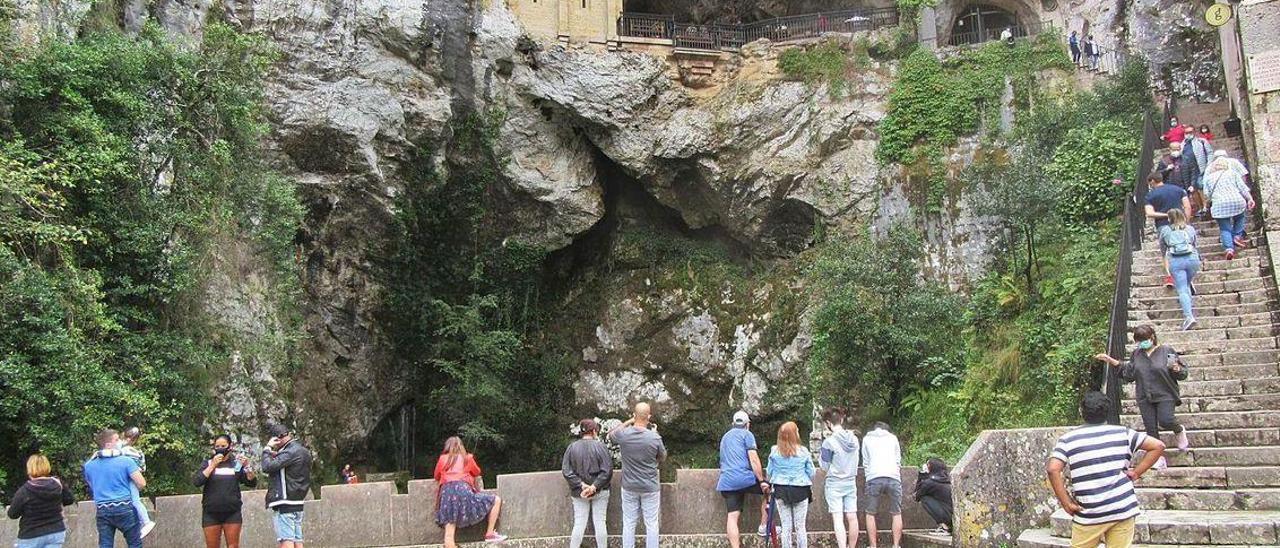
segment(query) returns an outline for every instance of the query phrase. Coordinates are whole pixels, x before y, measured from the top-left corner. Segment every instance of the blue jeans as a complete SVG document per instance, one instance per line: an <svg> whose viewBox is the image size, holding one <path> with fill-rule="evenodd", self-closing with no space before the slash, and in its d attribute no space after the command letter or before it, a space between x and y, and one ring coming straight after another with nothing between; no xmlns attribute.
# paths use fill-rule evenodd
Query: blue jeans
<svg viewBox="0 0 1280 548"><path fill-rule="evenodd" d="M142 548L141 525L137 514L132 504L125 503L106 507L96 507L96 523L99 539L99 548L114 548L116 531L123 533L128 548Z"/></svg>
<svg viewBox="0 0 1280 548"><path fill-rule="evenodd" d="M643 515L645 530L645 548L658 548L659 544L660 514L660 492L634 492L623 489L621 494L622 512L622 548L635 548L637 523Z"/></svg>
<svg viewBox="0 0 1280 548"><path fill-rule="evenodd" d="M1197 254L1193 253L1185 256L1169 256L1169 262L1170 272L1174 279L1174 283L1185 320L1194 318L1192 307L1192 298L1190 286L1195 276L1200 269L1201 263Z"/></svg>
<svg viewBox="0 0 1280 548"><path fill-rule="evenodd" d="M130 485L132 506L139 517L140 523L144 525L147 523L151 522L148 511L141 498L137 485L131 482Z"/></svg>
<svg viewBox="0 0 1280 548"><path fill-rule="evenodd" d="M304 518L304 511L292 512L281 512L277 511L274 516L273 523L277 538L277 542L291 541L298 543L303 542L303 533L302 526Z"/></svg>
<svg viewBox="0 0 1280 548"><path fill-rule="evenodd" d="M66 536L66 531L59 531L61 532L52 533L38 537L27 539L16 539L15 548L62 548L65 542Z"/></svg>
<svg viewBox="0 0 1280 548"><path fill-rule="evenodd" d="M1238 237L1243 238L1245 226L1246 213L1243 212L1235 216L1227 218L1220 218L1216 219L1220 228L1220 239L1225 249L1230 250L1234 250L1234 245L1233 238Z"/></svg>

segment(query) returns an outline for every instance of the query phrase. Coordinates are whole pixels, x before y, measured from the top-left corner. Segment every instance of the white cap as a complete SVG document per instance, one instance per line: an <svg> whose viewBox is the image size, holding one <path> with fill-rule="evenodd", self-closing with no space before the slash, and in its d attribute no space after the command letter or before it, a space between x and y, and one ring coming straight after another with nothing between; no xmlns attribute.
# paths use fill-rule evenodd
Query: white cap
<svg viewBox="0 0 1280 548"><path fill-rule="evenodd" d="M733 425L736 427L740 427L747 426L750 421L749 417L747 413L743 411L737 411L733 416Z"/></svg>
<svg viewBox="0 0 1280 548"><path fill-rule="evenodd" d="M1222 149L1217 149L1219 150L1216 150L1212 153L1212 157L1215 158L1227 157L1227 151Z"/></svg>

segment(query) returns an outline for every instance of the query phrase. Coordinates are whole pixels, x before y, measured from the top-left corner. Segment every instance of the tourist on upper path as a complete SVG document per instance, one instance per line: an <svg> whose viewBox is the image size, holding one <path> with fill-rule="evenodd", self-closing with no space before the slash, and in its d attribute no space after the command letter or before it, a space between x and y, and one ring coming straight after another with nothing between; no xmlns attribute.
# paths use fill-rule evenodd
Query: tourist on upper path
<svg viewBox="0 0 1280 548"><path fill-rule="evenodd" d="M660 502L659 464L666 456L666 449L655 425L651 423L651 409L649 404L642 402L636 404L632 418L610 431L608 437L620 447L622 466L622 548L634 548L637 521L643 516L645 527L645 548L658 548L660 528Z"/></svg>
<svg viewBox="0 0 1280 548"><path fill-rule="evenodd" d="M1190 211L1190 204L1188 194L1182 187L1167 183L1165 178L1160 174L1154 173L1148 176L1148 192L1145 199L1145 217L1152 219L1158 234L1165 227L1169 224L1169 212L1176 209L1186 212ZM1171 271L1164 240L1160 239L1159 247L1164 270L1166 274L1164 284L1166 288L1174 288L1174 280Z"/></svg>
<svg viewBox="0 0 1280 548"><path fill-rule="evenodd" d="M1210 204L1210 212L1220 228L1220 239L1225 250L1225 257L1230 260L1236 256L1236 247L1245 245L1244 234L1247 211L1255 208L1255 203L1238 170L1233 168L1228 158L1219 156L1213 160L1205 177L1205 195Z"/></svg>
<svg viewBox="0 0 1280 548"><path fill-rule="evenodd" d="M786 422L778 429L777 444L772 447L769 456L767 470L769 482L773 488L780 518L781 536L781 548L806 548L808 544L806 524L811 493L812 480L815 471L810 453L801 443L798 426L795 422Z"/></svg>
<svg viewBox="0 0 1280 548"><path fill-rule="evenodd" d="M1100 45L1091 34L1086 41L1086 52L1089 57L1091 70L1098 70L1100 58L1102 53Z"/></svg>
<svg viewBox="0 0 1280 548"><path fill-rule="evenodd" d="M830 408L823 412L824 425L830 434L822 443L819 453L819 463L825 474L824 494L827 508L831 515L838 548L856 548L860 529L857 513L857 478L860 459L860 445L856 432L847 428L847 412L841 408ZM849 527L846 534L846 522Z"/></svg>
<svg viewBox="0 0 1280 548"><path fill-rule="evenodd" d="M1086 38L1083 44L1083 50L1087 63L1092 70L1093 67L1093 59L1095 44L1093 36L1089 34Z"/></svg>
<svg viewBox="0 0 1280 548"><path fill-rule="evenodd" d="M1163 140L1170 145L1183 142L1185 138L1185 129L1178 121L1176 117L1170 117L1170 127L1162 137Z"/></svg>
<svg viewBox="0 0 1280 548"><path fill-rule="evenodd" d="M898 548L901 544L903 525L901 510L902 488L900 474L901 460L901 449L898 439L889 430L888 425L882 422L876 422L862 440L862 460L866 479L867 501L865 512L866 525L870 547L875 548L878 544L876 514L882 509L892 514L892 535L894 548Z"/></svg>
<svg viewBox="0 0 1280 548"><path fill-rule="evenodd" d="M1183 160L1188 166L1193 168L1192 172L1196 174L1195 181L1195 189L1204 190L1204 178L1207 171L1213 150L1212 144L1197 135L1194 126L1187 124L1184 126L1185 138L1183 142ZM1197 211L1193 213L1204 217L1203 205L1195 203L1193 198L1193 205Z"/></svg>
<svg viewBox="0 0 1280 548"><path fill-rule="evenodd" d="M1173 209L1168 212L1169 224L1160 228L1161 249L1164 250L1166 264L1172 274L1184 320L1182 326L1184 332L1197 326L1192 307L1192 296L1194 292L1194 280L1202 265L1197 247L1197 235L1195 229L1188 222L1186 215L1180 209Z"/></svg>
<svg viewBox="0 0 1280 548"><path fill-rule="evenodd" d="M495 531L503 501L496 495L481 492L475 480L483 474L472 454L468 453L460 437L454 436L446 440L442 454L438 458L433 475L438 487L435 520L438 526L444 527L444 545L448 548L456 548L456 532L458 528L465 528L487 520L487 528L484 538L485 542L496 543L505 541L507 537Z"/></svg>
<svg viewBox="0 0 1280 548"><path fill-rule="evenodd" d="M937 458L931 458L921 467L913 493L913 497L925 510L938 525L934 533L945 534L950 534L953 528L953 506L951 481L948 468L943 460Z"/></svg>
<svg viewBox="0 0 1280 548"><path fill-rule="evenodd" d="M267 508L275 512L273 523L279 548L303 548L304 542L303 532L304 510L303 502L309 490L312 458L310 451L297 440L289 428L279 423L274 423L268 426L268 432L271 437L263 451L260 470L269 480L265 499Z"/></svg>
<svg viewBox="0 0 1280 548"><path fill-rule="evenodd" d="M1146 433L1157 440L1161 429L1173 431L1176 435L1176 444L1181 451L1191 447L1185 428L1176 420L1175 409L1182 404L1178 381L1188 378L1188 369L1172 346L1159 344L1155 329L1149 325L1141 325L1134 329L1133 338L1137 344L1129 361L1122 362L1104 353L1099 354L1094 358L1120 368L1120 375L1123 381L1136 383L1136 400ZM1162 456L1156 464L1157 469L1165 469L1166 461Z"/></svg>
<svg viewBox="0 0 1280 548"><path fill-rule="evenodd" d="M241 485L252 487L256 484L255 473L250 469L248 456L234 452L231 437L223 433L214 439L212 447L212 456L204 461L193 477L193 485L202 489L202 527L206 548L219 548L224 537L227 548L238 548L243 521L242 510Z"/></svg>
<svg viewBox="0 0 1280 548"><path fill-rule="evenodd" d="M26 463L26 471L29 479L14 494L7 511L8 518L19 520L15 548L62 548L66 538L66 528L63 517L62 507L75 503L70 489L56 477L52 477L51 465L45 455L35 454L29 457Z"/></svg>
<svg viewBox="0 0 1280 548"><path fill-rule="evenodd" d="M1081 58L1081 50L1078 32L1073 30L1070 34L1068 41L1069 48L1073 64L1079 67Z"/></svg>
<svg viewBox="0 0 1280 548"><path fill-rule="evenodd" d="M1210 128L1207 124L1202 124L1198 129L1198 136L1206 141L1211 143L1214 137L1214 135Z"/></svg>
<svg viewBox="0 0 1280 548"><path fill-rule="evenodd" d="M83 474L93 496L96 515L95 521L99 537L99 548L114 548L116 531L122 533L129 548L142 548L141 530L142 524L132 502L132 485L139 489L145 488L146 482L138 464L133 458L123 455L119 449L119 434L113 429L104 429L98 433L95 439L99 448L98 452L83 465Z"/></svg>
<svg viewBox="0 0 1280 548"><path fill-rule="evenodd" d="M597 548L606 548L608 536L606 520L613 466L612 458L607 448L598 438L599 425L593 419L584 419L579 422L580 438L567 447L562 460L562 473L568 484L574 512L574 520L571 535L570 548L579 548L584 537L589 517L592 521Z"/></svg>
<svg viewBox="0 0 1280 548"><path fill-rule="evenodd" d="M1133 484L1159 460L1163 459L1164 444L1157 438L1125 427L1106 423L1110 407L1106 395L1092 390L1084 395L1081 405L1084 424L1059 437L1047 465L1047 474L1053 490L1063 510L1073 517L1071 544L1073 548L1095 548L1104 541L1108 548L1128 548L1133 541L1135 517L1141 512ZM1131 471L1127 468L1138 450L1146 451L1145 456ZM1072 491L1067 490L1063 470L1071 478Z"/></svg>
<svg viewBox="0 0 1280 548"><path fill-rule="evenodd" d="M751 432L749 415L743 411L737 411L732 418L732 426L721 438L719 449L719 465L720 473L716 488L725 501L727 513L726 524L726 532L731 548L740 548L740 536L739 518L744 507L747 495L760 495L760 534L766 534L767 514L767 501L764 497L771 485L766 481L755 436Z"/></svg>
<svg viewBox="0 0 1280 548"><path fill-rule="evenodd" d="M345 464L340 472L342 483L350 485L359 484L359 477L358 475L350 463Z"/></svg>

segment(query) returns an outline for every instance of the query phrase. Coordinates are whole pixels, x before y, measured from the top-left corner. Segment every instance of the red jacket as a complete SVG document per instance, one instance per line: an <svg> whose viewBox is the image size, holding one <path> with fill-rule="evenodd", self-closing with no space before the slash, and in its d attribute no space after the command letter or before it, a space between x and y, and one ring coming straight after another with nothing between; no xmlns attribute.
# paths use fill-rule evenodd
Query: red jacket
<svg viewBox="0 0 1280 548"><path fill-rule="evenodd" d="M1170 128L1163 136L1167 143L1182 142L1185 138L1185 130L1181 125Z"/></svg>
<svg viewBox="0 0 1280 548"><path fill-rule="evenodd" d="M481 475L482 471L471 454L466 454L460 461L456 461L450 466L450 455L442 454L438 459L433 476L438 485L442 486L447 483L455 481L465 481L475 489L475 478Z"/></svg>

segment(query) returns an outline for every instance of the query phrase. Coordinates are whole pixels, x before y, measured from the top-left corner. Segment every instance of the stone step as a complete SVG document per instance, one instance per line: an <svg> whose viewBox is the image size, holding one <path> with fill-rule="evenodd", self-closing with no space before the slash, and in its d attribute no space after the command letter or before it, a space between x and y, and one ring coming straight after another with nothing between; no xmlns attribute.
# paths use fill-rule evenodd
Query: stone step
<svg viewBox="0 0 1280 548"><path fill-rule="evenodd" d="M1179 422L1184 426L1193 430L1205 430L1230 429L1280 427L1280 410L1257 410L1255 411L1221 412L1203 412L1179 417ZM1121 423L1136 429L1142 429L1142 421L1139 415L1126 414L1121 416Z"/></svg>
<svg viewBox="0 0 1280 548"><path fill-rule="evenodd" d="M1280 367L1273 363L1259 364L1222 366L1213 366L1189 369L1187 382L1225 380L1245 380L1255 378L1266 378L1280 371ZM1189 363L1192 356L1183 358Z"/></svg>
<svg viewBox="0 0 1280 548"><path fill-rule="evenodd" d="M1192 302L1194 307L1214 307L1224 305L1233 305L1255 303L1268 303L1271 299L1271 292L1265 288L1260 288L1228 293L1195 295ZM1149 297L1131 296L1129 300L1130 310L1158 310L1179 308L1180 304L1176 293L1172 292Z"/></svg>
<svg viewBox="0 0 1280 548"><path fill-rule="evenodd" d="M1203 467L1224 466L1229 467L1280 466L1280 446L1222 447L1199 447L1193 444L1191 448L1183 451L1169 444L1165 454L1168 464L1173 467Z"/></svg>
<svg viewBox="0 0 1280 548"><path fill-rule="evenodd" d="M1219 316L1228 316L1249 315L1269 312L1273 305L1269 302L1256 302L1243 304L1210 306L1193 297L1193 313L1197 319ZM1128 322L1143 322L1165 320L1182 319L1182 312L1175 297L1170 303L1174 306L1158 309L1128 309Z"/></svg>
<svg viewBox="0 0 1280 548"><path fill-rule="evenodd" d="M1280 376L1275 377L1247 378L1207 381L1196 381L1188 380L1179 382L1180 394L1184 399L1191 398L1256 394L1280 393ZM1136 397L1136 384L1126 384L1122 389L1123 398L1131 399Z"/></svg>
<svg viewBox="0 0 1280 548"><path fill-rule="evenodd" d="M1158 338L1161 343L1169 344L1179 347L1189 344L1196 344L1201 341L1226 339L1227 340L1260 338L1274 336L1280 332L1280 326L1268 324L1229 328L1214 328L1198 323L1194 329L1187 331L1181 331L1180 328L1166 331L1157 331ZM1132 342L1133 338L1132 332L1129 332L1129 341Z"/></svg>
<svg viewBox="0 0 1280 548"><path fill-rule="evenodd" d="M1195 277L1198 284L1213 282L1219 282L1257 279L1266 277L1266 274L1262 268L1254 267L1244 267L1215 270L1203 270ZM1131 275L1131 287L1163 287L1165 274L1162 272L1157 274Z"/></svg>
<svg viewBox="0 0 1280 548"><path fill-rule="evenodd" d="M1244 429L1193 430L1188 429L1189 441L1193 448L1220 448L1250 446L1254 447L1263 446L1280 445L1280 428L1246 428ZM1175 434L1168 432L1162 432L1161 437L1166 446L1172 448L1176 446Z"/></svg>
<svg viewBox="0 0 1280 548"><path fill-rule="evenodd" d="M1257 394L1199 397L1183 397L1183 404L1175 409L1175 413L1180 417L1206 412L1247 411L1268 410L1280 410L1280 393ZM1138 414L1137 400L1127 399L1122 401L1122 414Z"/></svg>
<svg viewBox="0 0 1280 548"><path fill-rule="evenodd" d="M1273 323L1280 323L1280 317L1276 317L1270 312L1229 316L1198 316L1198 329L1226 329L1231 328L1264 325L1269 325ZM1130 321L1127 327L1130 331L1140 325L1152 325L1162 337L1167 334L1181 329L1182 318L1180 317L1153 321Z"/></svg>
<svg viewBox="0 0 1280 548"><path fill-rule="evenodd" d="M1203 280L1198 277L1193 281L1196 296L1236 293L1244 291L1263 289L1268 289L1273 287L1266 278L1260 275L1257 277L1237 280L1219 281L1209 281ZM1143 299L1176 296L1176 288L1165 288L1162 281L1151 286L1141 287L1131 287L1130 294L1131 298Z"/></svg>
<svg viewBox="0 0 1280 548"><path fill-rule="evenodd" d="M1273 466L1247 467L1202 466L1200 467L1171 467L1158 471L1151 471L1140 480L1139 487L1162 488L1185 488L1208 489L1241 488L1267 488L1280 487L1280 470Z"/></svg>
<svg viewBox="0 0 1280 548"><path fill-rule="evenodd" d="M1256 261L1261 255L1259 249L1255 247L1250 247L1243 249L1237 249L1234 259L1226 259L1225 252L1219 243L1213 244L1201 244L1206 248L1200 252L1200 258L1202 262L1234 262L1252 259ZM1135 269L1144 269L1153 265L1163 267L1163 257L1156 246L1144 246L1143 250L1136 252L1133 258L1133 265Z"/></svg>
<svg viewBox="0 0 1280 548"><path fill-rule="evenodd" d="M1181 355L1213 354L1231 351L1266 350L1276 348L1276 337L1264 337L1241 339L1219 339L1189 341L1175 347ZM1126 348L1126 355L1130 354L1136 347L1134 344L1128 344Z"/></svg>
<svg viewBox="0 0 1280 548"><path fill-rule="evenodd" d="M1216 231L1211 237L1201 233L1196 247L1202 259L1209 256L1220 256L1225 259L1225 249ZM1135 252L1133 256L1135 262L1140 261L1160 261L1163 257L1158 242L1152 241L1140 250ZM1256 250L1255 246L1261 244L1251 239L1244 247L1234 246L1237 258L1248 256L1247 251Z"/></svg>
<svg viewBox="0 0 1280 548"><path fill-rule="evenodd" d="M1255 255L1248 255L1238 256L1232 260L1228 260L1220 256L1201 256L1201 272L1221 270L1248 268L1260 268L1269 266L1268 261L1261 259ZM1132 275L1165 275L1164 263L1159 260L1145 260L1139 261L1135 260L1131 271ZM1253 254L1253 249L1248 251Z"/></svg>
<svg viewBox="0 0 1280 548"><path fill-rule="evenodd" d="M1071 543L1069 538L1058 537L1054 536L1052 529L1032 529L1023 531L1017 540L1017 546L1020 548L1069 548ZM1133 548L1175 548L1176 545L1148 544L1137 543L1129 545Z"/></svg>
<svg viewBox="0 0 1280 548"><path fill-rule="evenodd" d="M1189 545L1253 545L1276 546L1280 539L1277 534L1277 525L1280 521L1280 511L1233 511L1227 512L1164 510L1151 510L1138 515L1134 541L1142 543ZM1071 517L1061 510L1057 510L1051 519L1054 536L1070 537Z"/></svg>
<svg viewBox="0 0 1280 548"><path fill-rule="evenodd" d="M1250 378L1230 375L1231 371L1219 372L1213 368L1243 366L1266 366L1275 367L1280 361L1280 352L1272 350L1253 350L1247 351L1198 354L1183 356L1183 360L1189 367L1189 380L1215 380L1229 378ZM1204 374L1197 377L1197 369ZM1205 370L1214 370L1211 375ZM1261 376L1274 376L1269 373Z"/></svg>
<svg viewBox="0 0 1280 548"><path fill-rule="evenodd" d="M1138 488L1137 493L1141 504L1144 510L1179 510L1202 511L1261 510L1270 511L1280 510L1280 488L1228 489L1180 489L1158 488Z"/></svg>

